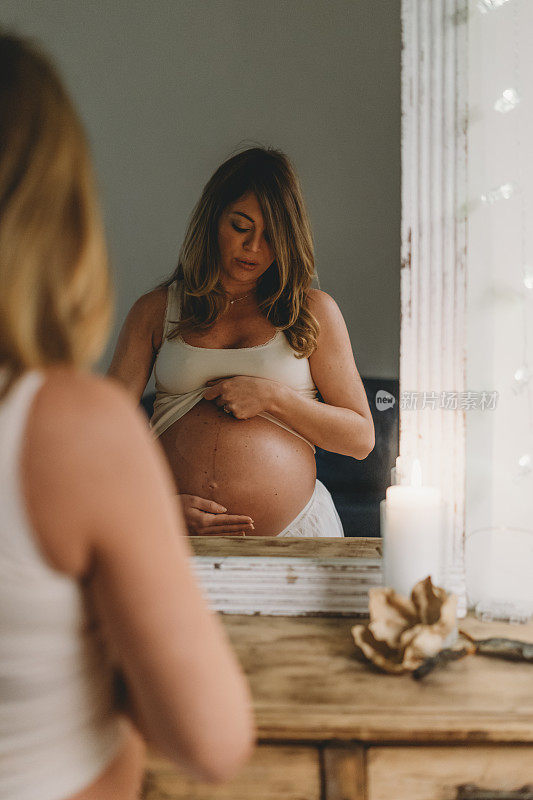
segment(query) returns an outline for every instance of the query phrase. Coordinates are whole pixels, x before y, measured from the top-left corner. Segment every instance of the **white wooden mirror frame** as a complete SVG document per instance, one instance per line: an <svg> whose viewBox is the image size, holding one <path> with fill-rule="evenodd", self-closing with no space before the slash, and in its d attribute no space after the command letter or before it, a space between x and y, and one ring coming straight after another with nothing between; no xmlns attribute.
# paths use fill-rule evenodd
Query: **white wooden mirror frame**
<svg viewBox="0 0 533 800"><path fill-rule="evenodd" d="M420 458L424 484L440 486L448 505L445 587L458 593L461 616L465 611L464 573L465 469L465 411L438 408L439 391L465 391L466 356L467 42L468 18L467 0L402 0L402 198L400 383L402 399L410 392L436 393L437 407L415 411L400 402L400 454ZM366 613L368 587L381 583L381 540L365 539L337 541L311 540L202 540L193 541L197 572L214 608L222 612L257 614Z"/></svg>
<svg viewBox="0 0 533 800"><path fill-rule="evenodd" d="M402 235L400 385L402 392L429 392L428 401L441 392L464 392L466 384L467 173L468 77L468 0L402 0L403 49L402 54ZM445 587L458 593L462 614L465 608L464 563L466 431L465 411L438 408L418 410L400 409L400 453L420 457L424 483L440 487L447 502Z"/></svg>

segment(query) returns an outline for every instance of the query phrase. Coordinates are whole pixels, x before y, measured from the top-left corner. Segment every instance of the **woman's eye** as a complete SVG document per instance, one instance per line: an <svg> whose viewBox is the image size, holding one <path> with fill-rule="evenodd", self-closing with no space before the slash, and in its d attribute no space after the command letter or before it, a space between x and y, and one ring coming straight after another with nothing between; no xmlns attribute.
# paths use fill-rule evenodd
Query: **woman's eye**
<svg viewBox="0 0 533 800"><path fill-rule="evenodd" d="M242 228L238 226L234 223L232 221L232 226L236 231L242 233L249 232L253 229ZM270 244L270 236L265 231L264 235L265 241Z"/></svg>

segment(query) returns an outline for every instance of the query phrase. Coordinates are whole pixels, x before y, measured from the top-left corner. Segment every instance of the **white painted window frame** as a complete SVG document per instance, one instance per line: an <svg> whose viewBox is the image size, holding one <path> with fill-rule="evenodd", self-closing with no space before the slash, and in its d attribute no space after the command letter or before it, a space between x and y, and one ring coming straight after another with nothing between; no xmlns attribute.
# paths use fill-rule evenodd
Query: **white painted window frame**
<svg viewBox="0 0 533 800"><path fill-rule="evenodd" d="M401 392L464 392L466 384L467 170L468 73L468 0L402 0L402 235L400 384ZM429 407L420 411L400 409L400 454L420 458L424 484L440 486L447 504L445 586L458 594L462 613L465 607L464 555L465 503L465 411Z"/></svg>

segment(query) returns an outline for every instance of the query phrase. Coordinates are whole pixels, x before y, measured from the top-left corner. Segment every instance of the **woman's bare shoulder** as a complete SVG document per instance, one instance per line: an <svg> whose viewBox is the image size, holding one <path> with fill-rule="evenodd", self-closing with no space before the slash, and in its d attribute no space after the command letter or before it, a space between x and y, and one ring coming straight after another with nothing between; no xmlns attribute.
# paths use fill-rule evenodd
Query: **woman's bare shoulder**
<svg viewBox="0 0 533 800"><path fill-rule="evenodd" d="M67 366L59 365L45 370L45 379L32 404L26 426L21 463L21 480L27 508L34 530L51 565L59 570L73 574L83 573L86 550L81 532L86 529L96 493L102 508L109 500L105 493L114 491L113 475L120 481L120 465L126 459L141 459L150 437L143 415L127 392L114 380ZM111 480L101 480L106 473Z"/></svg>
<svg viewBox="0 0 533 800"><path fill-rule="evenodd" d="M337 303L331 295L322 290L314 288L310 288L307 293L309 307L312 313L321 315L331 313L334 308L338 308Z"/></svg>
<svg viewBox="0 0 533 800"><path fill-rule="evenodd" d="M129 322L134 325L137 329L151 332L152 346L155 351L159 350L163 336L164 320L166 308L168 291L168 287L158 287L144 294L135 301L128 315Z"/></svg>
<svg viewBox="0 0 533 800"><path fill-rule="evenodd" d="M114 380L95 373L67 365L58 364L47 368L42 386L37 395L32 411L35 432L48 437L51 445L62 431L70 433L81 425L81 430L87 430L87 426L116 424L118 419L126 412L131 412L135 405L128 393Z"/></svg>

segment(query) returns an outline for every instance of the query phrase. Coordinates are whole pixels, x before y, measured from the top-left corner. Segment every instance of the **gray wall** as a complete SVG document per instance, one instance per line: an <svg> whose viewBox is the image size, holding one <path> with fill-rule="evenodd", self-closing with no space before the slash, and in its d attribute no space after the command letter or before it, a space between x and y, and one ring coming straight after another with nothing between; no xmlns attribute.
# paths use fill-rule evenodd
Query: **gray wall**
<svg viewBox="0 0 533 800"><path fill-rule="evenodd" d="M364 376L397 377L399 373L400 182L400 0L116 0L47 0L2 0L1 21L18 32L37 37L56 60L88 129L102 198L117 293L116 323L108 348L97 369L107 369L123 318L136 298L172 272L191 209L213 170L240 145L260 143L281 148L292 160L300 176L313 227L320 287L335 297L346 319L359 372Z"/></svg>

